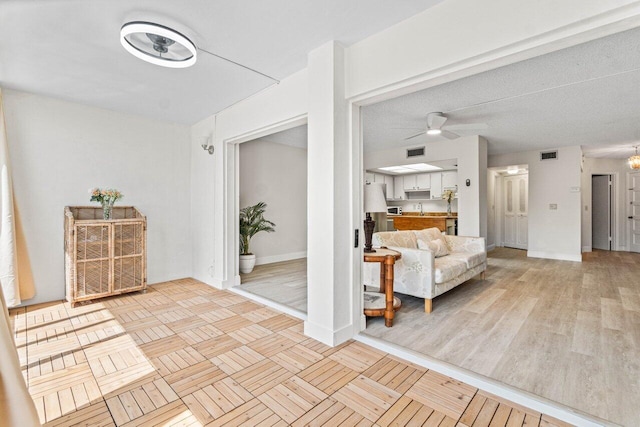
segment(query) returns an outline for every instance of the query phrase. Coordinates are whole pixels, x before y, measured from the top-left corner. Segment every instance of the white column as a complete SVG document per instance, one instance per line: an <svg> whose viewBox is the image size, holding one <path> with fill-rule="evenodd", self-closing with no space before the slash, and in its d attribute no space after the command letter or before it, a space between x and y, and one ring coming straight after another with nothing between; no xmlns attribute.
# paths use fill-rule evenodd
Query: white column
<svg viewBox="0 0 640 427"><path fill-rule="evenodd" d="M353 159L349 120L349 104L345 101L344 74L344 48L333 41L310 52L308 65L309 81L308 130L308 314L304 333L328 345L337 345L353 335L352 280L354 256L352 207L353 203Z"/></svg>

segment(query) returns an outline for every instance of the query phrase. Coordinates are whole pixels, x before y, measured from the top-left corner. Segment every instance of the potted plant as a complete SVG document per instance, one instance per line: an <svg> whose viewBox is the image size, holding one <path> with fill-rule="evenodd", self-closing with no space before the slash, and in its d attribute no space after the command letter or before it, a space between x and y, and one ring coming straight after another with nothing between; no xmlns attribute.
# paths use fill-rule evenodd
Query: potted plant
<svg viewBox="0 0 640 427"><path fill-rule="evenodd" d="M241 273L250 273L253 269L255 265L256 257L250 250L250 242L251 238L261 231L274 232L275 224L263 217L267 206L265 202L260 202L255 205L246 207L241 209L239 217L240 221L239 227L240 233L240 258L239 267Z"/></svg>

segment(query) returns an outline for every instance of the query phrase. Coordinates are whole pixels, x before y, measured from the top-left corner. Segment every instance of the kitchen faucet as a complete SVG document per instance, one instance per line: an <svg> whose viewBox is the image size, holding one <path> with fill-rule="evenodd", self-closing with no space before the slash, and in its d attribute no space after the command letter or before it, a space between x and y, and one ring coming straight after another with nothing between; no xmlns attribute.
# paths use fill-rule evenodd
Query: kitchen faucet
<svg viewBox="0 0 640 427"><path fill-rule="evenodd" d="M419 202L420 216L424 216L424 214L423 207L421 202Z"/></svg>

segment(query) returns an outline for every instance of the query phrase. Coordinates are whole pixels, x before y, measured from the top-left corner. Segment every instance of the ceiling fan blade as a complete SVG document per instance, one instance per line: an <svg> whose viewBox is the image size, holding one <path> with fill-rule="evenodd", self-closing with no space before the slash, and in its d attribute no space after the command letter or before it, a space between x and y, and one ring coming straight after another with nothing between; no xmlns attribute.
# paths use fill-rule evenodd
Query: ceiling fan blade
<svg viewBox="0 0 640 427"><path fill-rule="evenodd" d="M442 130L442 131L441 135L445 138L450 139L455 139L459 138L460 135L457 134L449 131L447 130Z"/></svg>
<svg viewBox="0 0 640 427"><path fill-rule="evenodd" d="M406 140L412 139L416 137L417 137L426 133L426 131L423 131L418 133L405 138L403 139Z"/></svg>
<svg viewBox="0 0 640 427"><path fill-rule="evenodd" d="M446 125L446 129L454 131L457 130L463 131L480 130L484 130L489 128L488 124L482 123L470 123L468 124L454 124L447 126Z"/></svg>

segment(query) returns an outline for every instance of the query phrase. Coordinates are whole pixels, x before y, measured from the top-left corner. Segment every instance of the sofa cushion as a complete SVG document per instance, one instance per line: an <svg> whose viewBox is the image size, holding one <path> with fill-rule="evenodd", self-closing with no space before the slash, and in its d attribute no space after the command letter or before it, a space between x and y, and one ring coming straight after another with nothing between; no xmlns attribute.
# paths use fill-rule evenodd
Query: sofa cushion
<svg viewBox="0 0 640 427"><path fill-rule="evenodd" d="M372 241L373 246L377 247L384 246L388 247L392 246L416 249L418 248L415 234L411 231L392 231L390 232L378 232L373 234Z"/></svg>
<svg viewBox="0 0 640 427"><path fill-rule="evenodd" d="M451 252L450 255L453 258L459 260L464 261L467 267L468 268L472 268L482 264L482 263L486 262L486 252Z"/></svg>
<svg viewBox="0 0 640 427"><path fill-rule="evenodd" d="M461 275L467 271L467 266L464 260L457 259L450 256L446 256L435 259L435 284L443 283L453 279Z"/></svg>
<svg viewBox="0 0 640 427"><path fill-rule="evenodd" d="M418 230L413 231L416 237L419 249L424 249L429 250L433 253L435 257L441 257L449 254L450 251L446 240L444 236L438 228L433 227L428 229Z"/></svg>
<svg viewBox="0 0 640 427"><path fill-rule="evenodd" d="M429 250L433 253L436 258L448 255L449 254L449 250L444 240L438 239L424 242L426 241L419 239L417 241L419 249Z"/></svg>

